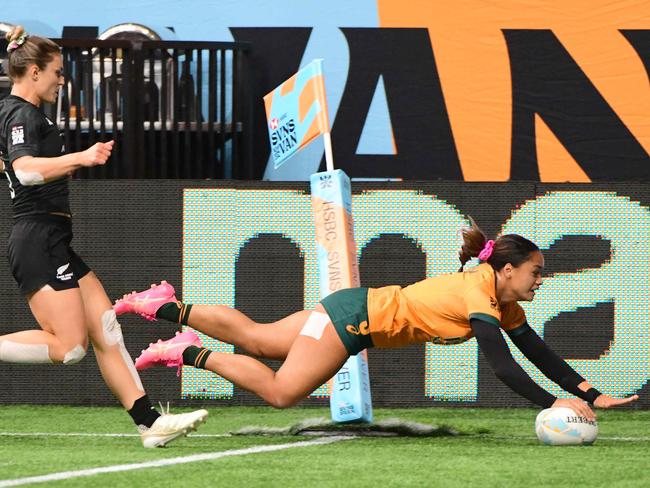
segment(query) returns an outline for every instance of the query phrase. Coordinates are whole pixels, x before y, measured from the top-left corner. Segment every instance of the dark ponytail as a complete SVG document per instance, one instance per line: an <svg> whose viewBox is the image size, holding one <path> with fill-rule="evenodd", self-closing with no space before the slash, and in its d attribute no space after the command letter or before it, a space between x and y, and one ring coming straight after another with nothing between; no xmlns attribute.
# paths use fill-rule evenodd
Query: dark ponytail
<svg viewBox="0 0 650 488"><path fill-rule="evenodd" d="M461 231L463 242L459 255L461 266L459 271L461 271L466 263L473 257L477 257L486 244L487 239L483 231L479 228L474 220L471 216L468 216L471 226L462 228Z"/></svg>
<svg viewBox="0 0 650 488"><path fill-rule="evenodd" d="M495 271L502 269L507 263L511 263L514 267L518 267L529 259L531 253L540 250L535 243L517 234L508 234L499 237L493 243L493 247L491 255L484 261L492 266ZM464 228L461 231L463 242L459 256L461 264L460 272L469 260L474 257L478 257L482 250L485 248L488 241L484 233L477 225L473 218L468 217L472 226Z"/></svg>

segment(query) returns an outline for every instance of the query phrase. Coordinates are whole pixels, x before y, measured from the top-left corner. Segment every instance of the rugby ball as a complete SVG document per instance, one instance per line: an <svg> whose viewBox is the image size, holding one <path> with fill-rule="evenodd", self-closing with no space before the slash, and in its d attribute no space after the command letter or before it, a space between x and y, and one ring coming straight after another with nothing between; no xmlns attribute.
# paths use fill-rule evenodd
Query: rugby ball
<svg viewBox="0 0 650 488"><path fill-rule="evenodd" d="M557 407L543 410L537 416L535 424L535 429L538 439L545 444L550 445L591 445L596 439L598 432L598 426L596 421L591 421L584 417L578 415L572 409L564 407Z"/></svg>

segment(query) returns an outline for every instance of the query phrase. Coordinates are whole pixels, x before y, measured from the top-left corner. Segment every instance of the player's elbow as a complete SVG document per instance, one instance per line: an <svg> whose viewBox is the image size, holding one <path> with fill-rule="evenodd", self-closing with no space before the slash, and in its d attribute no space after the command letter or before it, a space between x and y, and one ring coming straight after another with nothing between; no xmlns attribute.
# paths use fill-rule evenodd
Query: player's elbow
<svg viewBox="0 0 650 488"><path fill-rule="evenodd" d="M27 171L16 169L15 172L16 177L22 186L30 186L41 185L45 183L43 175L38 172L34 171Z"/></svg>

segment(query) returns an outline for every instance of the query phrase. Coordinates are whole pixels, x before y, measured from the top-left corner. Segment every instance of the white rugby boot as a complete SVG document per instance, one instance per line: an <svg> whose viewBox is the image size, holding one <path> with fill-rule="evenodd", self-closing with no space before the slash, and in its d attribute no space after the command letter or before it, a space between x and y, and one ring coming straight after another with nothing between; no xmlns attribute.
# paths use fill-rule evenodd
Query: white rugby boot
<svg viewBox="0 0 650 488"><path fill-rule="evenodd" d="M160 417L155 421L151 427L141 432L142 445L146 448L163 447L170 442L180 437L185 436L189 432L196 430L197 426L205 421L208 415L208 411L204 409L200 409L192 412L180 414L172 414L163 411Z"/></svg>

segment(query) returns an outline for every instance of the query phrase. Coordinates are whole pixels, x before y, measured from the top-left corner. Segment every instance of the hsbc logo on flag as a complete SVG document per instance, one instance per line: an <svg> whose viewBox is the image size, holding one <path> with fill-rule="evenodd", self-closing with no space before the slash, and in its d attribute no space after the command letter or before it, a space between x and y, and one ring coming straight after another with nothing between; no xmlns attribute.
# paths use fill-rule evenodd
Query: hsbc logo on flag
<svg viewBox="0 0 650 488"><path fill-rule="evenodd" d="M275 118L270 121L269 126L271 129L270 137L272 152L275 161L288 156L296 150L298 146L298 137L296 131L296 124L293 118L286 119L286 113L279 120ZM280 120L283 123L280 125ZM274 129L274 124L276 124Z"/></svg>

